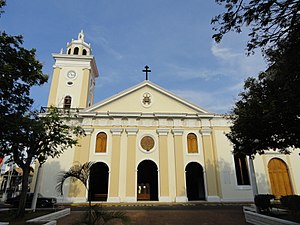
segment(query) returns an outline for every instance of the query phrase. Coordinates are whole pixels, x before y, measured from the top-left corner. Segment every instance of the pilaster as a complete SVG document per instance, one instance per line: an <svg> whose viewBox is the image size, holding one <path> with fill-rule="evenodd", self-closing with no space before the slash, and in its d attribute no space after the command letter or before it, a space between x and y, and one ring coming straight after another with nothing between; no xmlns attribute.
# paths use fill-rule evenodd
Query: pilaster
<svg viewBox="0 0 300 225"><path fill-rule="evenodd" d="M60 72L61 72L61 68L57 66L54 66L53 76L52 78L50 91L48 99L48 107L53 106L58 107L58 102L56 101L57 97L57 92L59 80Z"/></svg>
<svg viewBox="0 0 300 225"><path fill-rule="evenodd" d="M111 162L110 180L109 187L109 193L108 202L120 202L119 192L120 166L120 152L121 136L123 129L121 128L113 128L110 130L112 134L112 143Z"/></svg>
<svg viewBox="0 0 300 225"><path fill-rule="evenodd" d="M125 201L128 202L135 202L136 200L136 150L136 137L138 130L137 128L127 128L125 130L127 134L127 160L126 181L126 192Z"/></svg>
<svg viewBox="0 0 300 225"><path fill-rule="evenodd" d="M210 127L203 127L200 131L200 132L202 136L203 144L204 156L206 172L207 195L207 201L211 201L216 202L220 201L220 195L218 185L218 180L217 182L218 176L216 166L215 149L214 151L213 144L212 135L212 131Z"/></svg>
<svg viewBox="0 0 300 225"><path fill-rule="evenodd" d="M78 138L78 143L75 147L73 163L73 165L79 164L80 163L81 165L89 161L90 148L91 138L91 134L93 133L94 129L90 128L85 128L84 130L86 135ZM85 197L86 195L86 190L84 186L79 182L73 182L70 186L69 193L69 197Z"/></svg>
<svg viewBox="0 0 300 225"><path fill-rule="evenodd" d="M159 152L160 172L160 201L170 201L169 194L169 176L168 163L169 165L168 158L168 148L167 139L169 131L169 129L157 129L157 133L159 137Z"/></svg>
<svg viewBox="0 0 300 225"><path fill-rule="evenodd" d="M89 89L90 72L90 68L83 68L83 73L82 82L80 98L79 108L86 108L88 105Z"/></svg>
<svg viewBox="0 0 300 225"><path fill-rule="evenodd" d="M175 159L176 187L176 202L186 202L187 200L185 187L184 170L183 151L183 139L182 141L183 135L183 129L173 129L172 131L174 138L174 143Z"/></svg>

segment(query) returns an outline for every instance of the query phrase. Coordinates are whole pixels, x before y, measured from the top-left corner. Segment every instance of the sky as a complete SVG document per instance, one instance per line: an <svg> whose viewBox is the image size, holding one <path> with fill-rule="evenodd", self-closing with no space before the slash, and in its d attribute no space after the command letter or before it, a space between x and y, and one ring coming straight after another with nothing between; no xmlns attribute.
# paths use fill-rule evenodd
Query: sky
<svg viewBox="0 0 300 225"><path fill-rule="evenodd" d="M49 75L48 83L40 87L33 88L31 94L35 101L34 107L38 109L43 106L47 106L54 61L52 57L52 53L59 53L62 48L66 51L66 43L77 38L80 31L84 31L86 42L91 44L92 49L100 74L96 81L95 94L95 103L105 99L145 80L145 75L142 71L147 64L151 70L149 80L183 98L213 113L229 113L243 88L243 83L248 76L256 76L267 67L259 51L254 55L247 57L245 50L248 38L246 32L240 34L230 33L225 36L221 43L217 44L212 39L213 31L210 22L213 17L224 11L223 7L216 4L214 0L126 0L28 0L8 0L0 19L0 30L12 35L24 35L24 47L37 49L37 59L43 63L43 72Z"/></svg>

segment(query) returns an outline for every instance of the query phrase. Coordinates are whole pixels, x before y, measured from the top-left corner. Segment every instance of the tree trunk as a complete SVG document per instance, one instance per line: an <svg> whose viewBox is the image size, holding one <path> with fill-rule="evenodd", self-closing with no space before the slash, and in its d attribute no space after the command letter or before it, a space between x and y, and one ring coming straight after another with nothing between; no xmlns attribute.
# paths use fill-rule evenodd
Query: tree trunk
<svg viewBox="0 0 300 225"><path fill-rule="evenodd" d="M24 166L26 167L22 168L23 172L22 181L22 188L21 192L19 205L16 217L19 218L23 217L25 212L26 201L28 189L28 180L29 176L30 166Z"/></svg>

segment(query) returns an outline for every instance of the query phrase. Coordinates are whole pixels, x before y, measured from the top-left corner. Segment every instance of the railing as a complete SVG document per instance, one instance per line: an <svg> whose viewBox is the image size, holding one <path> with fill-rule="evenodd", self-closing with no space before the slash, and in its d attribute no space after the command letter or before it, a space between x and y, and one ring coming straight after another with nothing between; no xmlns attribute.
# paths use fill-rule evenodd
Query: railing
<svg viewBox="0 0 300 225"><path fill-rule="evenodd" d="M77 113L81 111L82 110L84 109L82 108L57 108L59 113L67 114L72 113ZM41 107L40 112L41 113L47 113L49 111L50 107Z"/></svg>

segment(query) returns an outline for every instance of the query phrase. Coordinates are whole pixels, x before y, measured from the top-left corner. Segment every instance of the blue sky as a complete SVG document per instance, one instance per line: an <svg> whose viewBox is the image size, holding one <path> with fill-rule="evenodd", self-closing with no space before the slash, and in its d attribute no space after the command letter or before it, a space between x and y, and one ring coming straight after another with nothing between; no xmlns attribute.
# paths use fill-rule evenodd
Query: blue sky
<svg viewBox="0 0 300 225"><path fill-rule="evenodd" d="M14 35L22 34L24 38L24 47L37 49L37 57L44 65L43 72L50 75L49 82L41 87L34 88L32 92L36 108L47 105L47 99L50 87L53 62L51 53L59 53L61 48L66 49L66 43L76 38L82 28L85 34L85 41L91 44L100 75L96 82L95 103L145 80L143 69L147 63L152 71L149 79L160 86L212 112L219 113L228 113L238 95L242 89L244 80L250 76L257 76L259 72L265 69L266 65L259 52L253 56L247 57L245 51L247 37L246 33L239 34L229 33L220 44L215 44L211 37L213 33L210 22L211 18L224 10L222 6L217 5L214 0L153 0L149 1L141 0L44 0L30 0L26 1L14 0L9 0L0 19L0 28L9 34Z"/></svg>

